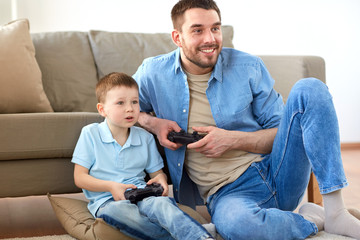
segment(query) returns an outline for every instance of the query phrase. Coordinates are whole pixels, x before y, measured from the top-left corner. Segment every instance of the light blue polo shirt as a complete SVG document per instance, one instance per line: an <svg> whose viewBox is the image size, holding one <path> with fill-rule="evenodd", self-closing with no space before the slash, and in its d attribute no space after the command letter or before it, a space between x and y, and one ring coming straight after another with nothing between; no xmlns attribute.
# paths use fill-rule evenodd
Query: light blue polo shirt
<svg viewBox="0 0 360 240"><path fill-rule="evenodd" d="M95 123L88 125L83 128L73 154L72 162L80 165L88 169L90 175L98 179L114 181L125 184L133 184L140 188L144 187L146 183L144 179L146 175L144 171L151 173L158 171L164 167L163 161L157 149L154 137L150 133L143 129L135 126L131 127L129 136L125 144L121 146L115 141L105 120L103 123ZM112 197L111 192L95 192L83 190L86 198L90 200L88 207L94 217L98 208L106 201Z"/></svg>

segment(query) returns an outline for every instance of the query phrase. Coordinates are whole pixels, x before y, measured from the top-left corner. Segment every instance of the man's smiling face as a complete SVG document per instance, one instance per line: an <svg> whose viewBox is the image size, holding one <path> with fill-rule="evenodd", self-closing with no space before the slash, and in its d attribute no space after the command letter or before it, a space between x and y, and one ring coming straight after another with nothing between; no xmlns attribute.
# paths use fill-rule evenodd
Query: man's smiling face
<svg viewBox="0 0 360 240"><path fill-rule="evenodd" d="M176 31L178 35L175 41L180 48L181 46L181 58L182 64L185 70L193 74L204 74L210 72L215 65L222 48L222 41L221 22L216 10L207 10L200 8L194 8L186 11L183 17L183 24L180 31Z"/></svg>

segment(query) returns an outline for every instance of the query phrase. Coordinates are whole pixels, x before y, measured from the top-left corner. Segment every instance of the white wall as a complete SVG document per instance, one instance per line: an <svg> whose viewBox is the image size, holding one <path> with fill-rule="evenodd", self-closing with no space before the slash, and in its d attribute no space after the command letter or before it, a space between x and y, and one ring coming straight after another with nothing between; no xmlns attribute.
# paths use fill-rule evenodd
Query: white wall
<svg viewBox="0 0 360 240"><path fill-rule="evenodd" d="M0 0L0 26L3 23L8 22L11 18L11 1L2 1Z"/></svg>
<svg viewBox="0 0 360 240"><path fill-rule="evenodd" d="M235 31L234 42L235 48L255 54L296 55L318 55L324 58L326 62L327 83L332 94L339 120L341 138L341 142L360 142L360 93L360 63L359 59L360 53L360 1L356 0L244 0L240 1L228 0L216 0L222 12L223 24L233 25ZM147 32L170 32L172 28L170 18L170 10L178 0L52 0L0 0L16 3L17 9L13 17L18 18L26 17L30 20L32 32L77 30L86 31L92 29L112 31ZM4 17L3 8L0 8L0 15Z"/></svg>

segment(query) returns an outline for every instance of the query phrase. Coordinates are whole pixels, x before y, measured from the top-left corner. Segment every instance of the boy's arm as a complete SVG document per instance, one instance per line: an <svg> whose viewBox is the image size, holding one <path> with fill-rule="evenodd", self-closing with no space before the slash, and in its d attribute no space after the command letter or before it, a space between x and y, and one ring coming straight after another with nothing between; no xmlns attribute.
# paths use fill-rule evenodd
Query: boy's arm
<svg viewBox="0 0 360 240"><path fill-rule="evenodd" d="M89 175L89 170L81 165L75 164L74 173L74 178L76 186L80 188L95 192L110 192L112 195L115 201L121 200L125 200L124 193L127 189L132 188L136 188L136 186L132 184L123 184L112 181L108 181L95 178Z"/></svg>
<svg viewBox="0 0 360 240"><path fill-rule="evenodd" d="M168 194L169 188L168 190L167 177L165 173L164 173L162 169L161 169L157 171L152 173L149 173L151 179L146 183L148 184L157 183L161 184L161 185L164 189L162 196L167 196Z"/></svg>

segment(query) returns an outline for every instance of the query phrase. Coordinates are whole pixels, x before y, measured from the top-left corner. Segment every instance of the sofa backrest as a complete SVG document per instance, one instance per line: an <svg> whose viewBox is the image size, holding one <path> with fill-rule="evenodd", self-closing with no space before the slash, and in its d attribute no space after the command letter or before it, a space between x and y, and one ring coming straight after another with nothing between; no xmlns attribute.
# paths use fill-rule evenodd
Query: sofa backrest
<svg viewBox="0 0 360 240"><path fill-rule="evenodd" d="M154 34L142 33L126 33L116 32L94 31L89 31L89 37L96 64L99 78L111 72L124 72L130 75L133 75L144 59L150 57L170 52L176 49L178 47L172 41L170 33L158 33ZM233 48L233 26L222 26L224 46Z"/></svg>
<svg viewBox="0 0 360 240"><path fill-rule="evenodd" d="M35 48L35 56L41 71L44 90L49 100L51 105L55 112L96 112L96 99L94 89L98 79L94 60L88 38L88 34L84 32L47 32L45 33L36 33L31 35Z"/></svg>
<svg viewBox="0 0 360 240"><path fill-rule="evenodd" d="M108 32L92 30L88 32L57 32L33 33L32 38L36 52L36 58L42 73L42 79L45 92L55 112L96 112L96 99L94 90L98 79L111 72L124 72L132 76L145 58L169 52L175 49L176 45L172 42L170 33L159 33L153 34L145 33ZM275 88L283 97L285 102L291 88L298 79L308 77L315 77L325 82L325 63L322 58L314 56L261 56L275 81ZM225 47L234 47L232 40L234 35L232 26L223 26L223 38Z"/></svg>
<svg viewBox="0 0 360 240"><path fill-rule="evenodd" d="M136 33L114 32L98 31L92 30L88 32L55 32L35 33L31 34L32 39L35 47L35 55L41 71L44 90L55 112L96 112L96 107L95 86L98 80L105 75L112 72L124 72L132 76L145 58L169 52L175 49L176 45L172 42L170 33L158 33L154 34L146 33ZM233 47L232 41L233 37L233 30L232 26L223 26L224 47Z"/></svg>

